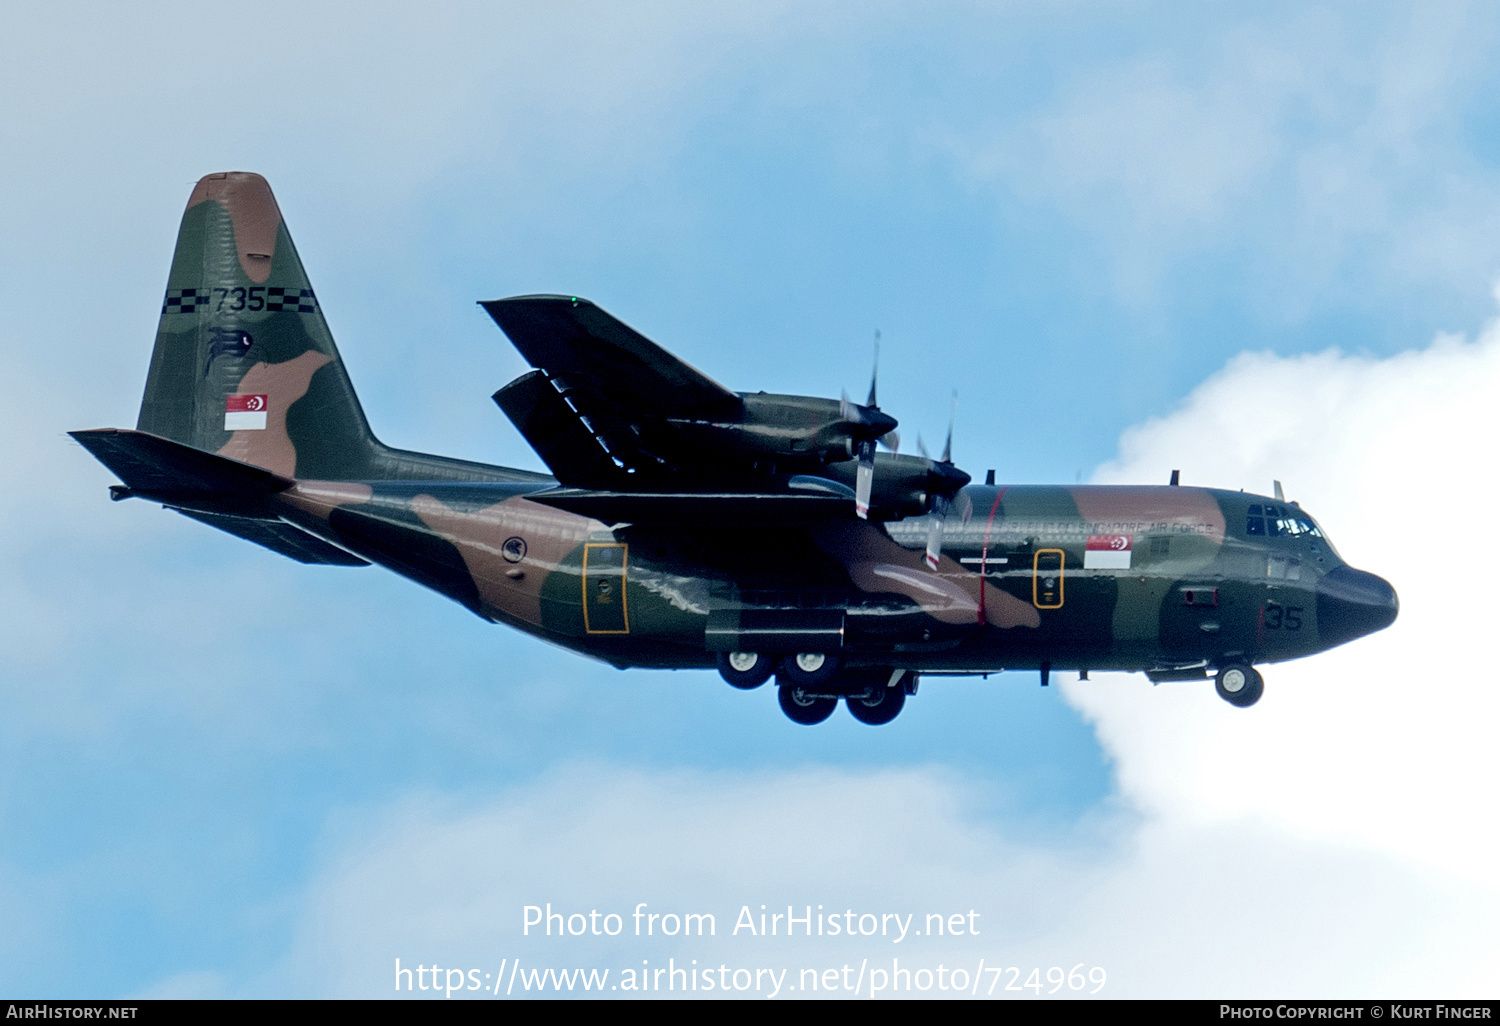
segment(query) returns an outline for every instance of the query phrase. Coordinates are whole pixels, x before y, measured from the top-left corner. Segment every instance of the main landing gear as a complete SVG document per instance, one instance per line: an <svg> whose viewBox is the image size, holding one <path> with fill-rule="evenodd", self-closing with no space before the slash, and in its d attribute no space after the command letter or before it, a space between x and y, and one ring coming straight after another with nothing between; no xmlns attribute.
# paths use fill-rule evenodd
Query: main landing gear
<svg viewBox="0 0 1500 1026"><path fill-rule="evenodd" d="M1220 667L1215 678L1215 690L1222 699L1237 707L1248 707L1256 703L1263 694L1263 679L1260 673L1250 666L1245 664L1232 663Z"/></svg>
<svg viewBox="0 0 1500 1026"><path fill-rule="evenodd" d="M901 682L892 688L876 684L871 686L861 693L847 695L845 699L848 710L855 719L868 725L877 726L888 723L898 715L904 706L906 691Z"/></svg>
<svg viewBox="0 0 1500 1026"><path fill-rule="evenodd" d="M753 652L730 652L718 654L718 666L721 676L732 686L746 690L758 687L768 679L775 670L775 657Z"/></svg>
<svg viewBox="0 0 1500 1026"><path fill-rule="evenodd" d="M778 657L763 653L732 652L719 654L718 665L722 677L735 688L752 689L764 683L774 671L777 677L778 702L784 713L795 723L806 725L821 723L832 715L841 697L856 721L874 726L888 724L902 711L907 695L916 693L916 674L887 667L863 667L845 668L837 655L829 653L799 653Z"/></svg>
<svg viewBox="0 0 1500 1026"><path fill-rule="evenodd" d="M822 722L831 716L837 706L838 700L835 696L814 694L799 685L783 684L778 687L778 701L783 711L793 722L804 725L814 725Z"/></svg>

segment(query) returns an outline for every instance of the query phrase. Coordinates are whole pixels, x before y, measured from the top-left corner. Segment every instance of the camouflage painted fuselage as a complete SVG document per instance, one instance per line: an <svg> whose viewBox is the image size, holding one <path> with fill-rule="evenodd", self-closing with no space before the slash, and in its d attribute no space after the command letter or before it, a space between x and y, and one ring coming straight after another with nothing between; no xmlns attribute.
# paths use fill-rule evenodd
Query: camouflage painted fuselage
<svg viewBox="0 0 1500 1026"><path fill-rule="evenodd" d="M849 516L795 529L611 526L526 500L538 483L367 484L301 482L280 496L283 515L304 528L441 592L478 614L621 666L710 667L717 648L750 646L758 634L733 628L746 615L770 616L768 636L789 635L798 623L815 624L804 643L815 649L836 643L846 661L927 671L984 671L1050 664L1059 668L1149 670L1236 661L1267 662L1304 656L1346 641L1372 627L1322 583L1329 574L1354 576L1299 508L1245 493L1181 487L1059 486L969 486L964 493L975 511L965 525L950 528L937 572L924 565L925 517L878 526ZM1090 538L1127 539L1124 552L1106 550L1111 567L1088 567ZM730 626L710 633L710 619Z"/></svg>
<svg viewBox="0 0 1500 1026"><path fill-rule="evenodd" d="M377 563L443 594L477 614L620 666L725 668L726 653L835 654L843 667L958 673L1029 667L1146 670L1158 679L1308 655L1386 626L1396 617L1396 595L1384 581L1344 565L1313 522L1293 504L1245 493L1181 487L1009 486L961 486L969 477L947 462L892 456L874 464L873 520L854 515L855 455L896 422L869 405L730 392L583 300L527 296L486 306L520 348L561 364L520 378L495 396L558 477L390 448L372 435L270 189L258 175L226 172L199 181L183 217L137 428L73 433L120 477L114 497L142 496L303 562L354 566ZM930 521L912 508L943 519L941 558L923 561ZM742 494L714 494L727 482L750 481ZM603 509L636 511L605 523Z"/></svg>

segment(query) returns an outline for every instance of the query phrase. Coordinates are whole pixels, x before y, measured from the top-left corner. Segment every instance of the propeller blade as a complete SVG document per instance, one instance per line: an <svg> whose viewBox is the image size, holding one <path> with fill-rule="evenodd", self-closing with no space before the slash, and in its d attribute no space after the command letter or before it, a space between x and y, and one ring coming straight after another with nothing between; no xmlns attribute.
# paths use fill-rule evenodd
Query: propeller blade
<svg viewBox="0 0 1500 1026"><path fill-rule="evenodd" d="M840 409L840 420L847 422L851 420L852 403L848 395L846 390L841 392Z"/></svg>
<svg viewBox="0 0 1500 1026"><path fill-rule="evenodd" d="M877 388L880 342L880 332L876 329L874 339L874 359L868 400L865 405L873 409L878 409L877 398Z"/></svg>
<svg viewBox="0 0 1500 1026"><path fill-rule="evenodd" d="M917 441L918 450L925 459L931 460L931 457L925 445L922 435L919 433Z"/></svg>
<svg viewBox="0 0 1500 1026"><path fill-rule="evenodd" d="M949 427L941 462L946 463L951 463L952 442L953 438L954 422L956 414L957 395L956 388L953 393L952 400L950 407L950 420Z"/></svg>
<svg viewBox="0 0 1500 1026"><path fill-rule="evenodd" d="M889 450L894 453L899 453L900 445L900 436L899 431L893 430L880 437L879 442Z"/></svg>
<svg viewBox="0 0 1500 1026"><path fill-rule="evenodd" d="M932 513L929 514L929 531L924 561L931 570L937 571L941 553L943 534L949 503L946 497L935 497Z"/></svg>
<svg viewBox="0 0 1500 1026"><path fill-rule="evenodd" d="M855 498L856 514L862 519L868 519L869 508L873 485L875 444L872 440L859 443L857 451L858 461L856 473L856 493Z"/></svg>

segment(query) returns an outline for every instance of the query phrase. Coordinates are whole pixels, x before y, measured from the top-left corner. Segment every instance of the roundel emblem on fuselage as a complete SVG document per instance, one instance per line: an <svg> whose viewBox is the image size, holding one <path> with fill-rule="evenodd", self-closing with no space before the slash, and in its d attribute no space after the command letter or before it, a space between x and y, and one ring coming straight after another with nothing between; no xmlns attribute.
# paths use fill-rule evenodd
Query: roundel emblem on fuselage
<svg viewBox="0 0 1500 1026"><path fill-rule="evenodd" d="M521 537L514 536L507 539L502 546L502 557L509 562L516 563L524 559L527 549L525 541Z"/></svg>

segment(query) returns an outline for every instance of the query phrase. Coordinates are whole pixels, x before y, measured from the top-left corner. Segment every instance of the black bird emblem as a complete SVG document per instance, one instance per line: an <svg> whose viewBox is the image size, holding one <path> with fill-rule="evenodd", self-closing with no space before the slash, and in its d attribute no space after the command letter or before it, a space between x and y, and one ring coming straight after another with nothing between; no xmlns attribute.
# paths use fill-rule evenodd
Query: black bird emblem
<svg viewBox="0 0 1500 1026"><path fill-rule="evenodd" d="M237 328L216 327L212 329L213 334L210 341L208 358L203 376L207 377L213 361L217 357L222 355L245 356L253 344L252 336Z"/></svg>

